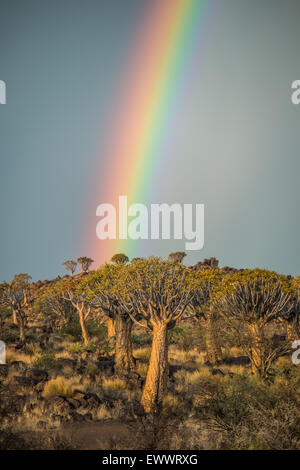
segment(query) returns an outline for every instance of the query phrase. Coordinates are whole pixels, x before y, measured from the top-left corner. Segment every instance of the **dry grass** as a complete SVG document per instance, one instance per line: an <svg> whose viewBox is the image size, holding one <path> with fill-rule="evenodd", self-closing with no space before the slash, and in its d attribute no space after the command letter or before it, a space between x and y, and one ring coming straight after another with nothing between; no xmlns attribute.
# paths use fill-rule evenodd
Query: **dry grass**
<svg viewBox="0 0 300 470"><path fill-rule="evenodd" d="M136 372L139 374L143 377L145 377L147 373L148 369L148 364L146 363L139 363L136 368Z"/></svg>
<svg viewBox="0 0 300 470"><path fill-rule="evenodd" d="M169 348L169 360L171 364L178 365L183 365L188 363L189 367L197 367L197 364L202 363L205 361L204 353L197 350L192 350L186 351L181 349L177 349L175 345L171 345Z"/></svg>
<svg viewBox="0 0 300 470"><path fill-rule="evenodd" d="M94 414L94 419L102 421L111 419L112 418L112 414L110 409L108 409L106 405L102 404L96 411Z"/></svg>
<svg viewBox="0 0 300 470"><path fill-rule="evenodd" d="M6 362L9 366L12 362L17 361L21 361L27 364L30 364L31 360L31 356L28 354L23 353L19 352L13 351L8 348L6 351Z"/></svg>
<svg viewBox="0 0 300 470"><path fill-rule="evenodd" d="M146 360L148 361L150 357L151 352L151 348L149 347L147 348L143 348L135 349L134 352L134 357L141 360Z"/></svg>
<svg viewBox="0 0 300 470"><path fill-rule="evenodd" d="M127 386L126 382L118 378L113 379L111 378L107 378L109 379L104 379L103 383L103 387L106 392L113 391L117 391L124 390L128 387Z"/></svg>
<svg viewBox="0 0 300 470"><path fill-rule="evenodd" d="M74 385L68 380L63 377L60 376L55 379L53 379L46 383L45 387L44 388L43 395L46 399L52 396L56 396L58 395L66 397L70 397L73 395L74 389Z"/></svg>

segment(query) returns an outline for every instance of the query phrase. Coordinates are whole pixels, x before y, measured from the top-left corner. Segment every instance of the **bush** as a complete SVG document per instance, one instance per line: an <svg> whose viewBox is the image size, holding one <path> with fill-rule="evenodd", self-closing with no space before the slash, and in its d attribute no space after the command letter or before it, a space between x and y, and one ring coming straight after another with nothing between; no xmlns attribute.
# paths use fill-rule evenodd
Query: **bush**
<svg viewBox="0 0 300 470"><path fill-rule="evenodd" d="M199 327L194 327L190 325L177 325L172 329L168 331L168 338L169 344L176 344L177 348L187 351L187 350L194 349L195 347L199 348L203 339Z"/></svg>
<svg viewBox="0 0 300 470"><path fill-rule="evenodd" d="M145 345L151 344L152 339L150 335L146 333L141 334L137 334L133 333L131 336L131 340L134 345L140 347L141 347Z"/></svg>
<svg viewBox="0 0 300 470"><path fill-rule="evenodd" d="M50 371L54 364L55 357L55 353L53 352L46 352L36 357L32 362L32 366L35 368L47 371L47 372Z"/></svg>

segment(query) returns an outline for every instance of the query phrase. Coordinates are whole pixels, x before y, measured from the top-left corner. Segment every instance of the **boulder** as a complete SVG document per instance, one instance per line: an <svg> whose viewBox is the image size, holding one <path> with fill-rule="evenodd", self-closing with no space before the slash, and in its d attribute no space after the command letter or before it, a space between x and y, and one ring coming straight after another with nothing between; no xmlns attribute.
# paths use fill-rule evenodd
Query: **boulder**
<svg viewBox="0 0 300 470"><path fill-rule="evenodd" d="M39 382L36 380L35 379L23 376L13 376L10 381L10 386L17 387L35 387Z"/></svg>
<svg viewBox="0 0 300 470"><path fill-rule="evenodd" d="M31 368L26 370L25 375L26 377L31 378L39 382L44 381L46 381L48 378L48 374L46 371L35 368Z"/></svg>

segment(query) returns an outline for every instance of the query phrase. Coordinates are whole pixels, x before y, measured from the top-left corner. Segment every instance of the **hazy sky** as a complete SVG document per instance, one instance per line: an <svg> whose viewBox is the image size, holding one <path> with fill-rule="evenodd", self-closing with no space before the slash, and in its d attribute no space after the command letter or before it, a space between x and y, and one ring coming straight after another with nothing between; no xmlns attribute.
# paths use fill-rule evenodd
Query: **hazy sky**
<svg viewBox="0 0 300 470"><path fill-rule="evenodd" d="M185 77L186 86L179 92L166 138L165 153L154 175L153 191L145 203L158 202L205 203L205 248L199 252L189 252L187 263L194 263L208 256L218 257L222 265L241 267L265 267L289 274L299 274L299 248L300 230L299 217L300 191L299 187L300 107L291 104L291 83L300 77L300 2L295 0L213 0L204 35L199 34L191 66ZM7 84L7 105L0 105L0 208L1 214L0 279L10 280L16 272L28 272L35 279L52 277L63 272L61 264L65 259L87 254L80 251L88 211L94 212L99 200L91 206L89 189L96 167L99 171L99 187L105 178L106 158L104 150L108 126L117 106L116 99L137 26L143 17L147 0L3 0L0 4L0 78ZM146 241L138 244L136 256L155 254L165 256L171 251L184 249L184 241Z"/></svg>

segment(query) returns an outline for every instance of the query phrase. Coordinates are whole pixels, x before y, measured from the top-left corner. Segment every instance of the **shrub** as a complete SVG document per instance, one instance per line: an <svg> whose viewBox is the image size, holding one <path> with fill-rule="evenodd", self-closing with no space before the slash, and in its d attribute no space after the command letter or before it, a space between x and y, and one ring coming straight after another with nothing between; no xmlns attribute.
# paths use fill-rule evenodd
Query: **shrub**
<svg viewBox="0 0 300 470"><path fill-rule="evenodd" d="M149 334L145 333L141 334L137 334L133 333L131 336L131 340L133 345L140 347L146 345L151 344L151 337Z"/></svg>
<svg viewBox="0 0 300 470"><path fill-rule="evenodd" d="M32 361L32 366L35 368L47 371L50 371L53 366L55 358L55 353L51 351L50 352L46 352L38 356L34 359Z"/></svg>

